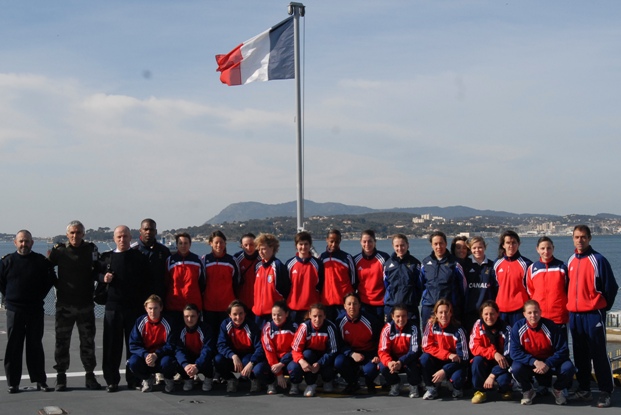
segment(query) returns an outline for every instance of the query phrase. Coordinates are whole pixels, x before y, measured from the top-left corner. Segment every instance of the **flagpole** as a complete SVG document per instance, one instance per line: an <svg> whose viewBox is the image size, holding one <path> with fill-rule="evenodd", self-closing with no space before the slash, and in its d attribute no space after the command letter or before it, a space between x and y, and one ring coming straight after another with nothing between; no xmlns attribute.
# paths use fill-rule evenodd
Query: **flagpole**
<svg viewBox="0 0 621 415"><path fill-rule="evenodd" d="M304 183L303 160L302 131L302 116L301 91L300 47L299 24L299 17L305 15L305 6L301 3L295 2L291 2L288 7L288 13L294 17L294 67L296 86L296 97L297 111L296 115L297 129L297 177L298 181L297 186L297 232L304 230Z"/></svg>

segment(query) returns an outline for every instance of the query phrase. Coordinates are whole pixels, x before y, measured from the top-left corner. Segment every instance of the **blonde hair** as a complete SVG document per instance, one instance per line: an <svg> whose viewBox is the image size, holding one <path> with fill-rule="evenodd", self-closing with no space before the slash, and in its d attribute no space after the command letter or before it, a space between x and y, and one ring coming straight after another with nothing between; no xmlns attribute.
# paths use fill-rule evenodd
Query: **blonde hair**
<svg viewBox="0 0 621 415"><path fill-rule="evenodd" d="M272 234L268 233L260 233L255 240L255 245L257 248L261 245L265 245L274 250L274 256L278 252L280 243L276 236Z"/></svg>

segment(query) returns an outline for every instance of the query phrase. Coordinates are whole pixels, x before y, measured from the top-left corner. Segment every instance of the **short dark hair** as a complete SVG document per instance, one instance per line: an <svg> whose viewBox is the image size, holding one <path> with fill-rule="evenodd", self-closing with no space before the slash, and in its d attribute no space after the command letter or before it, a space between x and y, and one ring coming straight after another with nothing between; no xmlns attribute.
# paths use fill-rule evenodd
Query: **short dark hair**
<svg viewBox="0 0 621 415"><path fill-rule="evenodd" d="M498 304L495 301L491 300L487 300L483 302L479 308L479 315L481 316L484 309L488 307L492 307L498 314L500 312Z"/></svg>
<svg viewBox="0 0 621 415"><path fill-rule="evenodd" d="M196 314L200 314L200 311L197 305L193 303L189 303L184 307L184 311L194 311L198 313Z"/></svg>
<svg viewBox="0 0 621 415"><path fill-rule="evenodd" d="M338 237L339 241L343 238L342 237L341 233L338 229L334 228L332 229L330 229L327 233L326 238L329 238L331 234L332 235L336 235Z"/></svg>
<svg viewBox="0 0 621 415"><path fill-rule="evenodd" d="M553 247L554 246L553 242L551 238L547 236L543 236L539 238L537 242L536 247L538 247L541 243L546 242L550 242L550 245L551 243Z"/></svg>
<svg viewBox="0 0 621 415"><path fill-rule="evenodd" d="M213 242L213 241L216 237L220 237L221 238L226 242L226 237L223 232L219 230L214 230L210 235L208 241L209 243Z"/></svg>
<svg viewBox="0 0 621 415"><path fill-rule="evenodd" d="M189 233L185 232L174 235L175 236L175 241L178 245L180 237L181 238L187 238L189 241L191 246L192 239Z"/></svg>
<svg viewBox="0 0 621 415"><path fill-rule="evenodd" d="M227 309L227 313L229 316L233 308L238 307L242 307L244 310L244 312L247 312L247 308L245 304L241 301L237 299L234 299L229 305Z"/></svg>
<svg viewBox="0 0 621 415"><path fill-rule="evenodd" d="M300 242L304 241L308 242L312 247L312 237L310 233L306 231L301 231L296 234L294 238L294 241L296 245Z"/></svg>
<svg viewBox="0 0 621 415"><path fill-rule="evenodd" d="M573 232L578 231L586 233L588 238L591 238L591 232L590 228L587 225L581 224L575 226L572 233L573 235Z"/></svg>
<svg viewBox="0 0 621 415"><path fill-rule="evenodd" d="M376 235L374 230L368 229L361 232L361 238L366 235L370 237L375 241L376 241Z"/></svg>
<svg viewBox="0 0 621 415"><path fill-rule="evenodd" d="M272 308L279 308L288 313L290 312L290 309L285 300L278 300L280 301L276 301L273 305Z"/></svg>
<svg viewBox="0 0 621 415"><path fill-rule="evenodd" d="M429 237L429 243L433 243L432 242L435 237L440 237L445 241L443 242L447 243L447 239L446 234L441 231L435 230L437 231L432 232Z"/></svg>

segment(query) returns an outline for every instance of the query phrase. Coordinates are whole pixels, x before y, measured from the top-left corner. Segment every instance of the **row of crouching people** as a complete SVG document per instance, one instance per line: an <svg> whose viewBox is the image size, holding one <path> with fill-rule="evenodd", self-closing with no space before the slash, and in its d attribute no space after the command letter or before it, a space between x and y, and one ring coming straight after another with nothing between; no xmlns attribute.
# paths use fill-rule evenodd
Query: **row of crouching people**
<svg viewBox="0 0 621 415"><path fill-rule="evenodd" d="M435 304L432 315L421 334L419 323L404 304L394 306L387 323L380 322L362 310L358 293L348 293L344 299L344 309L335 324L326 318L325 306L318 304L311 305L306 319L298 325L289 318L290 311L285 302L276 302L272 309L272 318L260 329L247 314L246 306L237 299L228 306L228 316L215 332L201 320L199 308L191 303L183 310L183 324L176 328L163 317L161 299L154 294L145 301L146 314L138 319L131 334L128 367L142 382L142 392L152 391L154 373L164 373L164 392L175 392L175 377L181 378L184 392L193 390L199 374L203 376L202 390L208 392L214 387L214 379L226 382L226 393L237 393L240 378L249 380L251 393L260 393L264 387L270 395L281 393L311 397L316 395L318 378L322 377L322 393L355 394L362 388L361 376L368 394L376 394L380 387L376 382L380 373L389 396L399 396L404 392L400 374L404 374L409 385L404 394L411 398L436 399L441 395L441 384L450 384L449 396L455 399L464 398L464 389L471 381L474 391L471 403L483 403L495 387L502 400L513 400L514 382L522 392L521 404L531 404L537 394L534 379L542 390L549 389L558 405L567 403L566 391L571 385L575 369L569 357L567 333L551 321L542 317L539 305L534 299L524 303L523 318L510 327L499 318L498 305L493 301L485 301L480 308L480 315L469 336L455 319L451 302L442 298ZM333 382L340 375L339 387Z"/></svg>

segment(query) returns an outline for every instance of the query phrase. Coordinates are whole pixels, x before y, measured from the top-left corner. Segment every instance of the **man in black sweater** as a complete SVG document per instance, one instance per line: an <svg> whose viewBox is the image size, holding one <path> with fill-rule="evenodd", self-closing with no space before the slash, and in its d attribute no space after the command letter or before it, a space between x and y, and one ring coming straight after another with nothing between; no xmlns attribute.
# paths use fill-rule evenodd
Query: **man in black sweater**
<svg viewBox="0 0 621 415"><path fill-rule="evenodd" d="M149 295L149 265L146 257L137 250L130 249L131 236L129 227L122 225L115 228L114 233L115 250L106 252L101 255L99 281L108 284L108 292L104 320L103 345L103 357L102 368L108 392L117 392L120 379L119 367L121 362L123 351L123 343L125 343L126 357L129 357L129 336L137 318L144 313L142 304ZM129 389L134 389L138 384L138 380L126 369L126 379Z"/></svg>
<svg viewBox="0 0 621 415"><path fill-rule="evenodd" d="M27 230L20 230L16 235L14 241L16 252L3 257L0 263L0 292L4 298L6 309L8 338L4 360L5 371L9 387L9 393L19 393L19 386L22 374L22 358L24 345L26 341L26 361L31 382L36 383L38 390L49 391L45 369L45 360L42 342L44 327L44 300L47 294L56 281L56 276L52 264L41 254L32 252L33 241L31 233Z"/></svg>

